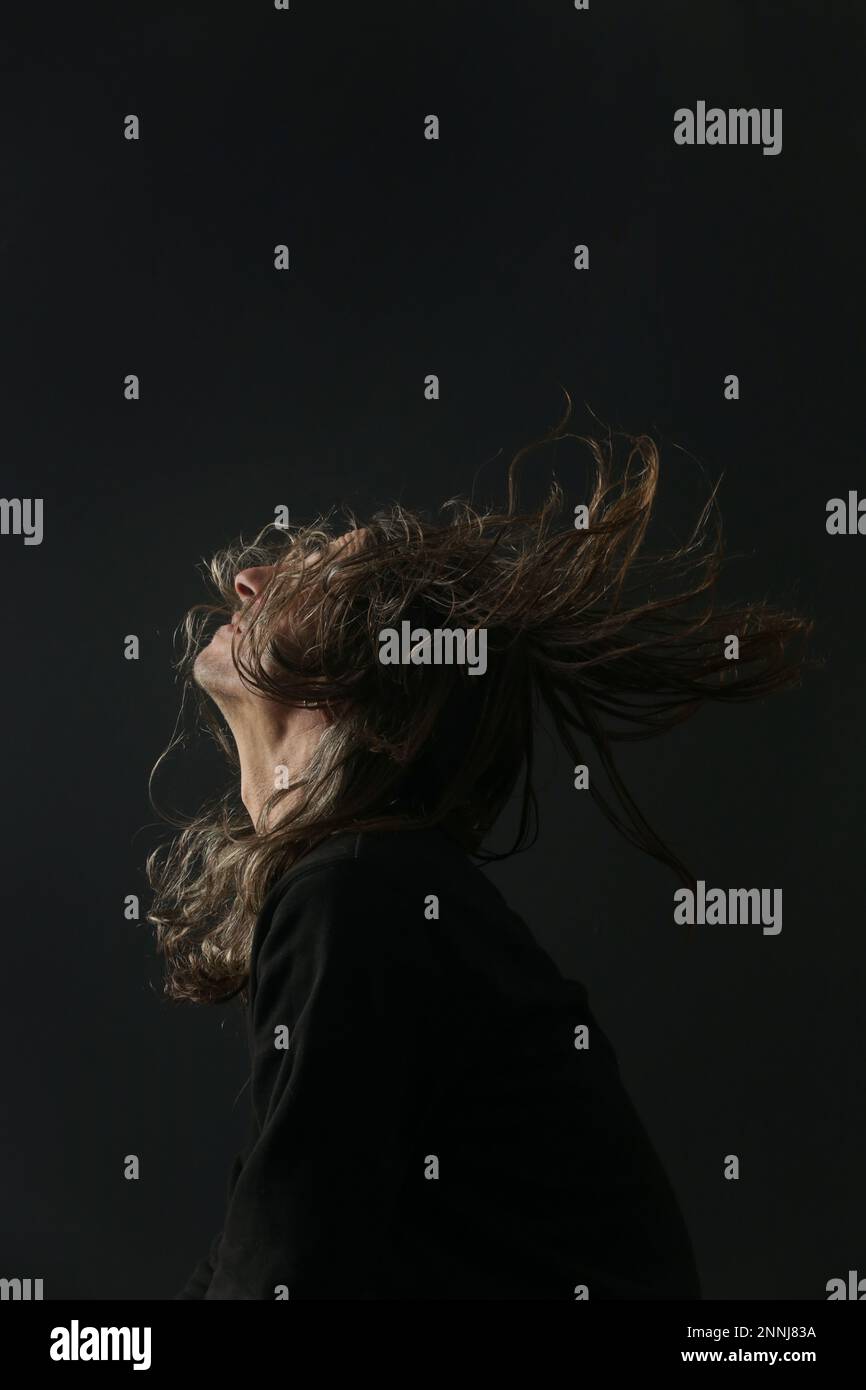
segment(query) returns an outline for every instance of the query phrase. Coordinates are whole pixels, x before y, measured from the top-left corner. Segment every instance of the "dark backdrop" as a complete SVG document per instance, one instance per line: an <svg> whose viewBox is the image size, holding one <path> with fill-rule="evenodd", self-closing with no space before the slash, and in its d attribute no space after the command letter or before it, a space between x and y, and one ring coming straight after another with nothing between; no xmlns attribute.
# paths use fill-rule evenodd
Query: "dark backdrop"
<svg viewBox="0 0 866 1390"><path fill-rule="evenodd" d="M259 4L39 5L39 33L7 27L4 43L2 493L45 499L44 543L0 537L5 597L2 1085L4 1118L0 1274L45 1278L45 1297L171 1297L222 1220L226 1175L247 1116L241 1011L173 1007L161 999L141 865L162 832L147 799L147 772L173 730L172 627L203 592L197 562L240 531L251 533L284 502L297 520L344 501L362 511L394 497L431 507L476 480L494 490L509 453L558 418L562 384L574 392L578 421L654 431L664 454L659 517L673 537L719 473L731 560L729 596L770 596L815 617L822 667L800 690L744 710L710 712L666 740L628 752L622 765L644 810L709 884L784 888L784 929L675 927L670 872L629 848L572 787L567 756L542 744L542 839L527 855L489 871L564 969L584 982L687 1211L708 1298L824 1299L826 1280L866 1266L863 1097L864 934L862 908L864 538L826 535L825 502L865 483L858 409L863 376L862 216L852 203L863 178L863 7L819 0L596 0L581 14L567 0L433 5L293 3L287 14ZM676 147L672 112L702 99L721 106L783 107L783 150ZM197 753L187 789L191 799L210 764ZM590 245L590 271L571 268L575 243ZM273 245L290 245L291 270L273 270ZM142 400L123 400L123 378L140 374ZM722 1179L725 1154L741 1156L740 1181ZM127 894L141 894L142 921L124 920ZM123 1157L140 1155L141 1180L123 1180ZM123 660L125 635L141 637L141 660ZM442 120L438 144L422 139L428 113ZM740 375L741 400L724 400L723 378ZM426 374L440 375L441 400L424 400ZM122 138L127 114L141 117L141 140Z"/></svg>

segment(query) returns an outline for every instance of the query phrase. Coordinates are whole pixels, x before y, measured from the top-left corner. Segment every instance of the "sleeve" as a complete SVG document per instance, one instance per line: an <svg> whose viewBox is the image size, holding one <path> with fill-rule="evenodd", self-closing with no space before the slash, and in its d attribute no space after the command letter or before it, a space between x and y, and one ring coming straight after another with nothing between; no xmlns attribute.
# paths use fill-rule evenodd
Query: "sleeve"
<svg viewBox="0 0 866 1390"><path fill-rule="evenodd" d="M395 1270L394 1243L402 1190L424 1168L416 1118L428 1095L424 1043L431 1021L433 963L425 933L423 888L391 890L362 862L347 860L317 866L289 881L261 940L254 941L251 965L251 1100L257 1133L232 1194L206 1299L385 1298Z"/></svg>
<svg viewBox="0 0 866 1390"><path fill-rule="evenodd" d="M217 1260L222 1230L213 1239L205 1256L199 1260L180 1292L175 1295L173 1301L186 1300L200 1300L205 1298L212 1279ZM235 1159L231 1169L227 1192L228 1200L231 1201L232 1194L245 1160L245 1147Z"/></svg>

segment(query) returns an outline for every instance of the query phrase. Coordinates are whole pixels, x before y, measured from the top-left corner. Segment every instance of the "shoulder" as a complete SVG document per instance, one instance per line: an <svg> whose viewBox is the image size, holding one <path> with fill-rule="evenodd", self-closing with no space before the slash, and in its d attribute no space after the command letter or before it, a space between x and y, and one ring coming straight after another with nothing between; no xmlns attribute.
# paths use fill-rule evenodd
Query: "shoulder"
<svg viewBox="0 0 866 1390"><path fill-rule="evenodd" d="M271 888L259 917L260 924L265 925L278 915L285 915L290 906L309 900L339 900L354 891L366 898L379 896L414 900L423 891L434 892L446 881L455 888L462 878L469 881L477 872L467 855L438 830L413 830L401 828L391 831L343 831L321 842L293 865Z"/></svg>
<svg viewBox="0 0 866 1390"><path fill-rule="evenodd" d="M437 839L412 830L410 831L345 833L325 841L298 861L273 887L257 920L252 943L251 974L254 979L266 969L280 969L303 957L313 970L356 965L366 970L384 961L392 971L401 964L433 968L434 960L425 908L428 894L437 890L436 866L444 852Z"/></svg>

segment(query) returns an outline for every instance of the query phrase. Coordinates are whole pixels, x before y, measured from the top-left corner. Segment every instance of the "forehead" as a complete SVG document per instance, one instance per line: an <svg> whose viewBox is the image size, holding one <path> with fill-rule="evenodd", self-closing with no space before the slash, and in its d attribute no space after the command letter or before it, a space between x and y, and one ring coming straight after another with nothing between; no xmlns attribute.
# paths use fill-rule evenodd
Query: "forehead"
<svg viewBox="0 0 866 1390"><path fill-rule="evenodd" d="M343 548L352 551L359 549L366 534L366 528L360 527L345 532L330 543L327 549L327 554L332 554Z"/></svg>
<svg viewBox="0 0 866 1390"><path fill-rule="evenodd" d="M359 549L366 534L366 528L361 527L352 529L343 533L329 542L323 550L318 546L311 549L302 557L302 563L304 567L311 563L315 563L336 557L340 553L350 553ZM291 547L285 557L288 562L292 554Z"/></svg>
<svg viewBox="0 0 866 1390"><path fill-rule="evenodd" d="M341 553L351 553L358 550L362 544L367 529L362 527L353 529L345 532L328 543L323 551L317 548L311 552L308 558L315 559L321 558L326 559L334 558Z"/></svg>

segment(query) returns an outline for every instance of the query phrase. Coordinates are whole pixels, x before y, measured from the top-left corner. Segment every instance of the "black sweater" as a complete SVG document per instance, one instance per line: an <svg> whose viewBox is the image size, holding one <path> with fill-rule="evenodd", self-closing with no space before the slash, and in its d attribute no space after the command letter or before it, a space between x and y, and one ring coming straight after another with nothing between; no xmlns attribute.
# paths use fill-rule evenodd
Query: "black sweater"
<svg viewBox="0 0 866 1390"><path fill-rule="evenodd" d="M224 1227L180 1294L179 1299L601 1299L700 1298L690 1241L666 1175L621 1082L615 1055L589 1008L583 986L565 979L482 871L440 831L403 831L336 835L300 860L273 888L254 928L249 993L252 1109L249 1140L232 1168Z"/></svg>

